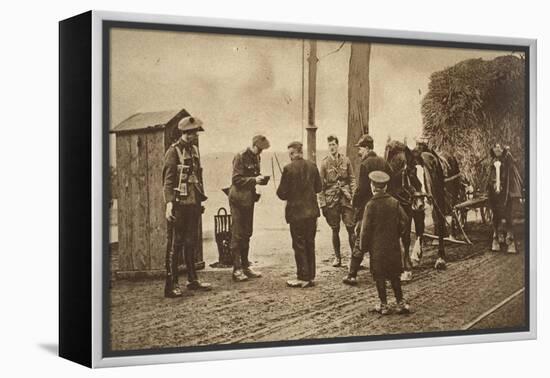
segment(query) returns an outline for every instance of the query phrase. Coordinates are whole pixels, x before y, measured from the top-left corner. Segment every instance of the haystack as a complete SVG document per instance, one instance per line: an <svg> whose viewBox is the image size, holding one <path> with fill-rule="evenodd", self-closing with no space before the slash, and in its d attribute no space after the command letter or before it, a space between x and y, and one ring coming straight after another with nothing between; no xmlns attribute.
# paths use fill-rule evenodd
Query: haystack
<svg viewBox="0 0 550 378"><path fill-rule="evenodd" d="M455 155L460 163L461 170L475 189L484 191L488 177L490 147L497 143L508 146L517 162L520 173L524 175L526 133L525 60L523 56L507 55L490 60L474 59L464 61L431 75L428 92L422 101L422 111L424 132L430 139L430 146L436 149L446 151Z"/></svg>

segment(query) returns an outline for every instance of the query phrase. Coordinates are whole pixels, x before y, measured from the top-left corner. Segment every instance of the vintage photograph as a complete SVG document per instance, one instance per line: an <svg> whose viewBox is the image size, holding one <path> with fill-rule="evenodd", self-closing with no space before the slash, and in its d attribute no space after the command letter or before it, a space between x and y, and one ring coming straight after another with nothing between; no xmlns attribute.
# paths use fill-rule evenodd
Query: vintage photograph
<svg viewBox="0 0 550 378"><path fill-rule="evenodd" d="M501 46L469 46L339 38L319 39L212 31L151 29L119 26L108 29L108 116L110 181L108 266L107 337L111 353L229 345L237 347L256 343L343 340L353 342L398 335L412 337L528 330L528 220L527 58L525 52Z"/></svg>

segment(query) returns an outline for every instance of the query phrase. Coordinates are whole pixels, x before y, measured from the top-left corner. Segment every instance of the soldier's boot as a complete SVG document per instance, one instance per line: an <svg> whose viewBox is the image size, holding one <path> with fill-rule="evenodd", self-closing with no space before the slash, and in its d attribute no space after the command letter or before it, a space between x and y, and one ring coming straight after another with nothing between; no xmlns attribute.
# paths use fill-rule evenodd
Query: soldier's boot
<svg viewBox="0 0 550 378"><path fill-rule="evenodd" d="M382 315L388 315L390 311L389 312L389 308L387 304L382 302L376 305L375 305L372 311L378 313Z"/></svg>
<svg viewBox="0 0 550 378"><path fill-rule="evenodd" d="M262 276L261 272L253 270L252 268L248 267L247 268L243 268L243 272L246 277L251 278L258 278L262 277Z"/></svg>
<svg viewBox="0 0 550 378"><path fill-rule="evenodd" d="M397 302L396 309L396 313L399 314L408 314L411 312L411 308L409 304L404 300L400 300L402 301Z"/></svg>
<svg viewBox="0 0 550 378"><path fill-rule="evenodd" d="M209 291L212 289L211 284L207 283L202 283L197 280L197 281L188 282L187 287L190 290L194 290Z"/></svg>
<svg viewBox="0 0 550 378"><path fill-rule="evenodd" d="M232 277L233 281L238 282L243 282L248 280L248 277L243 273L242 269L238 269L233 272Z"/></svg>
<svg viewBox="0 0 550 378"><path fill-rule="evenodd" d="M350 262L349 272L347 276L343 278L343 283L353 286L357 285L357 274L361 263L361 259L356 256L352 255Z"/></svg>
<svg viewBox="0 0 550 378"><path fill-rule="evenodd" d="M166 279L165 283L164 296L167 298L172 298L181 297L183 294L178 284L178 280L177 261L176 256L172 248L167 251L166 262Z"/></svg>
<svg viewBox="0 0 550 378"><path fill-rule="evenodd" d="M339 251L335 251L335 256L333 260L332 265L334 267L341 267L342 265L342 261L341 256Z"/></svg>
<svg viewBox="0 0 550 378"><path fill-rule="evenodd" d="M174 284L172 277L167 275L166 284L165 282L164 296L167 298L172 298L181 297L183 294L181 290L177 284Z"/></svg>

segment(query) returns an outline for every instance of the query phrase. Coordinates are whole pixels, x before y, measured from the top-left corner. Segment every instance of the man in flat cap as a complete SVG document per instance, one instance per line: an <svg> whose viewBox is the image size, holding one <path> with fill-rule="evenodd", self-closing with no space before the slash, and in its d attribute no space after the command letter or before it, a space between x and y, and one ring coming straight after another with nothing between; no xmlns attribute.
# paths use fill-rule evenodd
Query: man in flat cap
<svg viewBox="0 0 550 378"><path fill-rule="evenodd" d="M386 191L390 176L385 172L377 170L369 174L370 184L373 195L366 206L361 223L360 244L360 250L370 252L370 270L376 285L380 303L374 310L384 315L389 313L386 294L386 280L390 281L397 303L397 313L409 313L409 306L403 299L400 276L403 271L402 260L402 238L408 231L406 226L408 218L398 200L389 195Z"/></svg>
<svg viewBox="0 0 550 378"><path fill-rule="evenodd" d="M317 195L322 189L320 174L316 166L313 162L303 159L303 143L295 141L289 144L288 149L291 162L284 167L277 193L280 199L286 201L285 218L289 225L297 268L297 279L287 281L287 286L305 288L313 285L316 271L315 262L315 237L317 225L317 219L320 215L317 199Z"/></svg>
<svg viewBox="0 0 550 378"><path fill-rule="evenodd" d="M178 284L178 256L184 253L188 279L187 288L191 290L211 290L210 284L199 282L195 267L196 253L199 240L199 221L202 208L201 203L207 199L204 193L199 151L197 145L199 131L204 131L200 119L188 116L180 120L178 127L181 133L181 137L167 149L164 160L163 174L164 198L166 205L167 232L166 265L166 281L164 293L166 297L172 298L182 296L182 292Z"/></svg>
<svg viewBox="0 0 550 378"><path fill-rule="evenodd" d="M340 232L340 222L343 222L347 230L350 249L352 252L355 242L355 226L356 222L354 216L351 202L352 196L356 189L356 183L350 160L347 156L343 155L338 152L339 144L338 138L334 135L329 135L327 139L330 154L321 161L320 173L322 184L322 190L319 194L319 204L322 210L323 215L332 231L332 240L334 255L333 267L340 267L342 261L339 232Z"/></svg>
<svg viewBox="0 0 550 378"><path fill-rule="evenodd" d="M361 228L361 223L365 206L373 195L370 184L369 174L377 170L385 172L391 177L391 168L384 158L377 156L373 149L374 145L373 137L365 133L359 140L355 146L358 147L358 153L361 159L357 188L353 196L352 203L356 216L357 224L356 228L358 236ZM355 245L353 250L349 268L349 273L343 280L344 283L351 285L357 285L357 274L365 252L359 248L359 237L356 237Z"/></svg>
<svg viewBox="0 0 550 378"><path fill-rule="evenodd" d="M260 196L256 191L256 185L266 185L269 178L260 174L260 155L262 151L269 148L270 144L267 138L262 135L257 135L252 138L252 146L237 154L234 158L233 163L232 184L229 190L229 202L232 216L231 239L230 249L233 257L233 281L238 282L246 281L250 278L257 278L261 277L261 273L253 270L250 266L249 257L249 244L253 231L253 218L255 202L259 200Z"/></svg>

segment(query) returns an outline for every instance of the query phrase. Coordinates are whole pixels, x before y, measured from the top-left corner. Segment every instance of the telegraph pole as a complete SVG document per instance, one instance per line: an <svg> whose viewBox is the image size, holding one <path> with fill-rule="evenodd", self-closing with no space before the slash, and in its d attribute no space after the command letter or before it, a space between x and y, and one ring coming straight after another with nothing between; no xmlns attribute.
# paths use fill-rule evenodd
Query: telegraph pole
<svg viewBox="0 0 550 378"><path fill-rule="evenodd" d="M347 144L346 153L350 160L354 171L358 174L360 160L357 154L357 148L355 144L362 135L369 133L369 105L370 89L369 76L371 47L370 43L362 43L352 42L351 47L348 81L348 121Z"/></svg>
<svg viewBox="0 0 550 378"><path fill-rule="evenodd" d="M316 91L316 84L317 64L318 60L317 55L317 40L309 40L307 51L308 71L308 123L306 128L307 132L307 159L315 163L316 163L316 135L317 127L315 124L315 113Z"/></svg>

